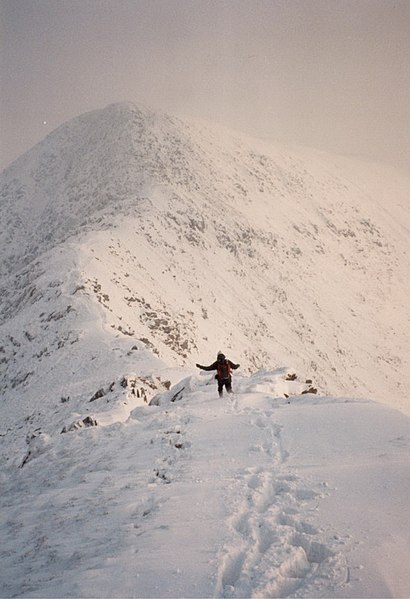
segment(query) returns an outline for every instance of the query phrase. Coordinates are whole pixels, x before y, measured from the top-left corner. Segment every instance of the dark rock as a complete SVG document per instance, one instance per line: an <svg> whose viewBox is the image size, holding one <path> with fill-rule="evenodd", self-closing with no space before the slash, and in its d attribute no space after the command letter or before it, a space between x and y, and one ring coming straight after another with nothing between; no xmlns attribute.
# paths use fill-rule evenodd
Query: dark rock
<svg viewBox="0 0 410 599"><path fill-rule="evenodd" d="M103 388L102 388L98 390L89 401L92 402L99 398L103 397L105 394L105 392Z"/></svg>
<svg viewBox="0 0 410 599"><path fill-rule="evenodd" d="M317 394L318 390L315 388L311 387L307 389L303 391L302 390L302 395L305 394Z"/></svg>
<svg viewBox="0 0 410 599"><path fill-rule="evenodd" d="M86 427L98 426L97 425L97 421L90 416L85 417L82 421Z"/></svg>

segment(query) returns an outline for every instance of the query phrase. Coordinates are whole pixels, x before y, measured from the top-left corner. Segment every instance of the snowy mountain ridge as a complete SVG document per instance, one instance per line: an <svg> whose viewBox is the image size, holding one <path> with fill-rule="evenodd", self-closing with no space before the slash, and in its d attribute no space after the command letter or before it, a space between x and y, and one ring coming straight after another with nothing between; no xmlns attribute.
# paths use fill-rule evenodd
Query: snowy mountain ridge
<svg viewBox="0 0 410 599"><path fill-rule="evenodd" d="M388 393L394 406L407 410L409 338L407 304L409 295L408 266L408 182L386 178L385 187L369 191L377 176L357 176L357 166L318 154L294 154L200 124L192 124L130 104L118 104L79 117L59 128L2 174L0 243L2 248L1 319L3 323L3 388L10 393L10 379L17 388L45 380L41 367L32 375L23 369L28 357L50 353L36 345L46 317L48 328L56 323L55 346L64 322L72 322L65 335L74 344L76 324L82 329L80 311L97 311L106 326L126 341L142 342L169 364L191 364L221 347L235 355L245 369L289 365L315 379L322 392L343 393L384 399ZM395 183L394 197L387 206L384 193Z"/></svg>
<svg viewBox="0 0 410 599"><path fill-rule="evenodd" d="M291 152L201 124L188 123L126 103L84 115L58 129L1 174L0 230L0 392L1 396L0 455L0 595L6 597L408 597L410 590L408 570L410 420L401 412L408 412L408 187L398 174L305 150ZM234 395L218 399L213 373L200 373L193 364L213 361L218 348L242 366L234 374Z"/></svg>

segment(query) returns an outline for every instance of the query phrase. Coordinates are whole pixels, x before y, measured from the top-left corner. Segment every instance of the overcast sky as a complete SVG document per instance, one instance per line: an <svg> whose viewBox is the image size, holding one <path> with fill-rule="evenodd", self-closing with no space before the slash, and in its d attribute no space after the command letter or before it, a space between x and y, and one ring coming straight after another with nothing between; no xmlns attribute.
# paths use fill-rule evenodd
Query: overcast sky
<svg viewBox="0 0 410 599"><path fill-rule="evenodd" d="M1 121L1 169L60 124L79 114L118 101L129 100L176 114L196 116L220 122L250 134L288 142L305 144L335 152L361 155L410 168L410 0L1 0L1 64L0 81Z"/></svg>

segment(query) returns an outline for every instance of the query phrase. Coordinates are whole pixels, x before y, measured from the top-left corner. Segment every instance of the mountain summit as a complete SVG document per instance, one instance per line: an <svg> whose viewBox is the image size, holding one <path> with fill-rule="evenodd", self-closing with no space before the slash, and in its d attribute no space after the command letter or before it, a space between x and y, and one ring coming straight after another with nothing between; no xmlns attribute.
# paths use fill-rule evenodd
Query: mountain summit
<svg viewBox="0 0 410 599"><path fill-rule="evenodd" d="M1 385L5 398L23 397L27 400L48 388L56 395L81 395L86 386L82 376L96 384L93 374L103 365L108 377L138 366L138 357L148 350L158 358L158 368L168 365L187 365L213 358L217 349L224 348L246 371L289 365L313 379L321 391L374 398L405 410L410 390L408 380L410 348L408 319L409 277L409 182L397 172L307 150L278 147L206 124L182 120L131 104L115 104L79 117L57 129L2 173L0 192L0 244L2 259L0 267ZM68 362L73 375L65 379Z"/></svg>

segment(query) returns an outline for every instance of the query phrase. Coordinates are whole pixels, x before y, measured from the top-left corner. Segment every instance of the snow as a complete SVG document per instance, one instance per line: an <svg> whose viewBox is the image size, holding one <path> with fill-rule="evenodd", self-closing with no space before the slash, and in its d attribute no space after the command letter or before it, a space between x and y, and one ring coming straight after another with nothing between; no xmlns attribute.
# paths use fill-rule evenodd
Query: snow
<svg viewBox="0 0 410 599"><path fill-rule="evenodd" d="M0 371L1 409L0 440L0 597L409 597L410 591L408 567L410 466L409 381L409 180L397 171L308 150L269 145L202 123L184 122L128 103L83 115L55 131L1 174ZM195 362L212 363L220 349L241 366L234 374L234 394L219 400L213 376L193 369Z"/></svg>
<svg viewBox="0 0 410 599"><path fill-rule="evenodd" d="M410 577L406 565L409 534L409 476L410 420L394 410L369 401L306 395L283 397L282 390L295 391L297 382L287 384L284 371L260 372L252 376L235 375L235 394L219 399L213 377L194 374L185 379L179 401L170 401L182 385L159 396L155 405L128 406L129 418L61 434L57 426L53 435L40 435L28 443L33 455L21 468L16 467L23 454L9 458L12 463L2 469L1 530L2 546L2 596L51 597L407 597L410 590ZM94 403L106 402L103 396Z"/></svg>
<svg viewBox="0 0 410 599"><path fill-rule="evenodd" d="M10 366L17 348L7 339L9 334L23 347L31 328L49 306L42 301L44 274L57 268L61 275L47 282L49 300L60 304L59 310L95 310L84 305L100 302L106 324L121 334L149 341L151 349L169 365L189 365L221 346L241 355L242 366L250 373L259 368L291 364L315 379L322 392L375 398L408 413L410 340L408 309L409 285L409 180L400 172L317 153L271 146L202 124L185 122L130 104L119 104L81 116L56 130L2 173L0 246L2 251L0 294L5 359ZM82 314L69 314L82 327ZM31 345L37 354L43 350L34 339ZM68 277L73 281L70 288L64 281Z"/></svg>

